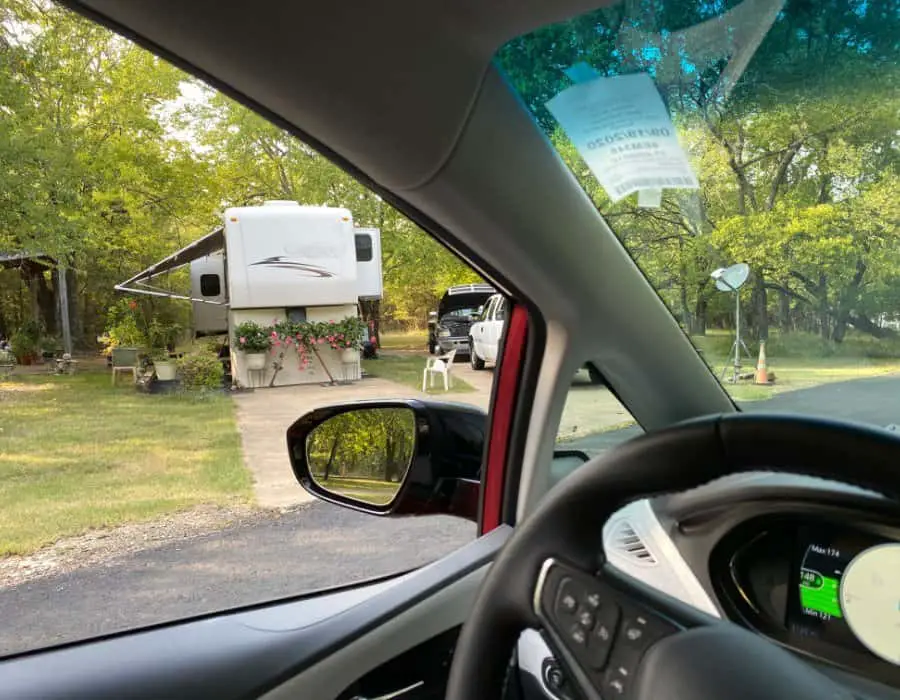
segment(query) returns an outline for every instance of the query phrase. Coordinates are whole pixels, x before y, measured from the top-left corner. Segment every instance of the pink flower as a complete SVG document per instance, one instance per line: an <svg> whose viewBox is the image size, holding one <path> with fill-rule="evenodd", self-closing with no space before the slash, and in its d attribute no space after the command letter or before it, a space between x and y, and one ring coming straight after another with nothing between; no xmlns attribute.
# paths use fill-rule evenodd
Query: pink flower
<svg viewBox="0 0 900 700"><path fill-rule="evenodd" d="M281 343L281 341L277 339L274 341L274 345L277 347L280 347Z"/></svg>
<svg viewBox="0 0 900 700"><path fill-rule="evenodd" d="M244 344L247 342L245 337L240 337L239 340L240 344Z"/></svg>

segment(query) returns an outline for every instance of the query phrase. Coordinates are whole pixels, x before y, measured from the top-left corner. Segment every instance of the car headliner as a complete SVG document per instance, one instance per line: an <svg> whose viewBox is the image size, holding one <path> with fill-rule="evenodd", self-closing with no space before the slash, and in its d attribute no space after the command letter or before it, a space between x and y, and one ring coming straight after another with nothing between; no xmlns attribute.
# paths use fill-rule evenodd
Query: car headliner
<svg viewBox="0 0 900 700"><path fill-rule="evenodd" d="M506 41L544 24L568 18L602 4L594 0L408 0L311 3L259 0L251 4L213 0L126 2L119 0L65 0L68 6L105 24L186 69L292 131L387 198L411 218L479 266L502 289L532 303L532 339L543 340L540 372L524 459L533 466L548 463L572 373L588 359L594 362L637 420L648 429L683 419L735 408L669 312L491 62L494 52ZM529 502L549 484L548 472L536 484Z"/></svg>

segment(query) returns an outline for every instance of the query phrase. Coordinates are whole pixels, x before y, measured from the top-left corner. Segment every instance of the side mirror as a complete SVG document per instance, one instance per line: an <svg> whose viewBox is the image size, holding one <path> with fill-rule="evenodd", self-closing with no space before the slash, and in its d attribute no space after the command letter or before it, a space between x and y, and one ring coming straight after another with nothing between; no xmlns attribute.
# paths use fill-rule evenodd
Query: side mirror
<svg viewBox="0 0 900 700"><path fill-rule="evenodd" d="M287 445L293 471L300 484L311 494L323 500L375 515L406 515L447 514L477 521L480 490L480 474L485 442L486 413L472 406L414 400L362 401L320 408L301 417L287 430Z"/></svg>

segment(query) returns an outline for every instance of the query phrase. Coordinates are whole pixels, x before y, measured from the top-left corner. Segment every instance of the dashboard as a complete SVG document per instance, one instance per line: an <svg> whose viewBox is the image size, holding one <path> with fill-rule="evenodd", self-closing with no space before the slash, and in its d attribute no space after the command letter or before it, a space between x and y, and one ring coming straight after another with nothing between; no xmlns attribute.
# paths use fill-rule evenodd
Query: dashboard
<svg viewBox="0 0 900 700"><path fill-rule="evenodd" d="M900 690L900 509L881 495L857 487L811 477L760 472L727 477L688 492L629 504L610 519L604 529L604 546L609 562L621 571L698 608L752 630L809 659L826 672L853 674ZM528 632L519 640L519 668L536 679L541 690L532 697L565 698L570 696L565 676L538 632Z"/></svg>
<svg viewBox="0 0 900 700"><path fill-rule="evenodd" d="M866 514L860 512L850 522L826 510L820 514L772 514L751 519L732 530L714 549L710 560L711 581L727 617L807 655L900 687L900 531L866 519Z"/></svg>

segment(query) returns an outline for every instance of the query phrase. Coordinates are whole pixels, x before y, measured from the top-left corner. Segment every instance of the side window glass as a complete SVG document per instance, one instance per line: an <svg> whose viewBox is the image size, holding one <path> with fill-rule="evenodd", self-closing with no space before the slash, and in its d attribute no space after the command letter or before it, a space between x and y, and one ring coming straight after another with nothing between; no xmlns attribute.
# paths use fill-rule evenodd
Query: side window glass
<svg viewBox="0 0 900 700"><path fill-rule="evenodd" d="M499 298L495 311L495 316L496 320L501 321L505 321L507 313L507 302L505 298Z"/></svg>
<svg viewBox="0 0 900 700"><path fill-rule="evenodd" d="M373 258L373 248L371 235L367 234L355 234L355 238L356 258L358 262L370 262Z"/></svg>
<svg viewBox="0 0 900 700"><path fill-rule="evenodd" d="M487 321L493 319L494 308L496 303L496 299L497 298L493 297L488 300L488 303L482 315L482 320Z"/></svg>
<svg viewBox="0 0 900 700"><path fill-rule="evenodd" d="M475 286L461 297L449 292L482 282L477 273L388 203L302 142L210 87L117 35L51 2L5 2L0 28L1 64L5 220L0 253L15 253L0 269L0 340L12 346L0 378L0 580L0 657L360 582L413 570L464 546L477 535L475 522L442 514L390 520L347 511L315 499L296 482L287 450L286 431L297 419L326 404L409 396L465 404L490 412L493 372L470 372L466 362L435 366L428 361L455 348L464 359L471 312L493 288ZM392 472L409 453L397 419L335 434L327 455L328 479L356 498L380 499L398 488ZM480 412L465 441L464 460L434 467L441 478L477 476L483 453L478 444ZM370 288L339 277L354 268L382 278ZM92 222L88 227L69 227L64 246L59 231L69 218ZM460 508L478 509L475 485ZM427 329L429 312L441 310L431 337ZM64 210L35 205L63 198ZM342 212L325 223L320 207ZM355 229L344 224L343 212L350 212ZM114 287L130 279L129 294ZM261 142L271 157L257 157Z"/></svg>
<svg viewBox="0 0 900 700"><path fill-rule="evenodd" d="M601 374L590 365L586 364L579 369L572 378L556 439L552 476L555 481L561 480L584 462L577 458L578 451L592 458L601 454L615 446L644 432L626 409L605 384Z"/></svg>
<svg viewBox="0 0 900 700"><path fill-rule="evenodd" d="M288 319L293 322L307 322L307 311L306 307L290 307L286 309L286 314Z"/></svg>
<svg viewBox="0 0 900 700"><path fill-rule="evenodd" d="M214 274L204 274L200 276L200 286L202 295L208 297L218 297L221 293L221 287L219 275Z"/></svg>

